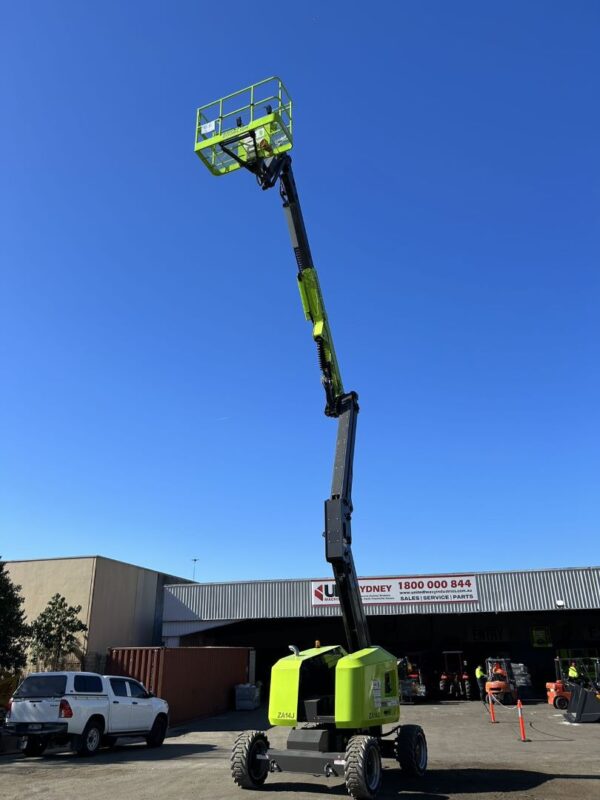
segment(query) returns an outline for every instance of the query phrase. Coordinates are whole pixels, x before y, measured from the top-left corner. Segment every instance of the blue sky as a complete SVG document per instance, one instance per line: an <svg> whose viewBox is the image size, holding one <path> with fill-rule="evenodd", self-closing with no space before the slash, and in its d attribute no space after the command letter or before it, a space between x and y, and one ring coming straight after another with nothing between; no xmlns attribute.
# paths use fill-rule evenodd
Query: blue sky
<svg viewBox="0 0 600 800"><path fill-rule="evenodd" d="M280 74L295 100L295 172L346 386L359 392L361 402L355 468L354 553L362 576L596 564L600 517L599 224L600 176L598 95L600 10L596 2L384 2L370 5L329 2L283 3L255 14L248 2L207 3L26 2L1 4L0 47L3 123L0 130L1 393L0 551L6 560L96 553L189 577L197 556L196 578L210 580L328 575L322 540L322 503L329 491L336 423L325 418L314 349L297 294L294 260L277 192L262 193L249 175L213 178L192 153L195 107L264 77Z"/></svg>

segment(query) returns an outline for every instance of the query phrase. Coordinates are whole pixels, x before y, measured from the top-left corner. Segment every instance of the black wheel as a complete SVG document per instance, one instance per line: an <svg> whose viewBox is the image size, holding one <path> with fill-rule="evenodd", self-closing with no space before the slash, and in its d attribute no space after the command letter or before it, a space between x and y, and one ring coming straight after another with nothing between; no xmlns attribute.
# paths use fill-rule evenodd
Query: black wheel
<svg viewBox="0 0 600 800"><path fill-rule="evenodd" d="M396 758L402 770L406 775L411 776L422 777L425 773L427 766L428 757L427 746L425 735L421 727L416 725L403 725L398 732L395 743L395 750Z"/></svg>
<svg viewBox="0 0 600 800"><path fill-rule="evenodd" d="M465 697L468 701L472 700L473 698L472 683L468 680L467 679L464 683Z"/></svg>
<svg viewBox="0 0 600 800"><path fill-rule="evenodd" d="M561 695L557 695L554 700L554 707L560 710L566 710L569 704L569 702L567 698Z"/></svg>
<svg viewBox="0 0 600 800"><path fill-rule="evenodd" d="M148 736L145 737L147 745L152 748L160 747L162 745L166 735L168 724L166 717L159 715L155 720Z"/></svg>
<svg viewBox="0 0 600 800"><path fill-rule="evenodd" d="M269 742L264 732L258 731L246 731L238 735L233 748L231 758L231 771L234 782L243 789L258 789L266 780L269 769L269 762L268 758Z"/></svg>
<svg viewBox="0 0 600 800"><path fill-rule="evenodd" d="M88 722L83 731L76 744L75 749L78 755L83 757L96 755L100 747L102 739L102 724L98 721L93 719Z"/></svg>
<svg viewBox="0 0 600 800"><path fill-rule="evenodd" d="M48 741L46 737L38 736L28 736L23 751L24 755L28 757L34 757L42 755L48 745Z"/></svg>
<svg viewBox="0 0 600 800"><path fill-rule="evenodd" d="M345 780L348 792L356 800L372 800L377 794L381 785L382 775L381 758L377 738L363 735L357 735L350 738L346 750Z"/></svg>

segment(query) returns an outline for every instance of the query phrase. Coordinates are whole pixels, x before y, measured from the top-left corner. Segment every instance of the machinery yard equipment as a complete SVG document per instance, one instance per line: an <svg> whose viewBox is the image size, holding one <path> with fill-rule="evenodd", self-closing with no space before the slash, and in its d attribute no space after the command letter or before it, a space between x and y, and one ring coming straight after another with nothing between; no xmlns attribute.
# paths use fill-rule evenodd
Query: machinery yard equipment
<svg viewBox="0 0 600 800"><path fill-rule="evenodd" d="M442 698L471 700L472 696L472 686L463 651L442 651L444 667L439 679L439 691Z"/></svg>
<svg viewBox="0 0 600 800"><path fill-rule="evenodd" d="M580 659L580 661L587 662L581 671L577 682L568 680L566 684L571 693L565 717L567 721L574 723L587 722L600 722L600 659Z"/></svg>
<svg viewBox="0 0 600 800"><path fill-rule="evenodd" d="M568 666L564 671L562 662L567 660L558 658L554 658L556 679L545 684L547 693L547 702L560 710L566 710L572 694L568 685L566 677Z"/></svg>
<svg viewBox="0 0 600 800"><path fill-rule="evenodd" d="M420 668L413 658L407 656L398 659L398 669L399 691L401 702L406 703L412 703L425 700L427 696L427 688Z"/></svg>
<svg viewBox="0 0 600 800"><path fill-rule="evenodd" d="M517 686L510 659L506 658L486 658L486 665L487 674L486 691L487 697L491 694L496 701L501 703L514 702L518 699L518 693Z"/></svg>
<svg viewBox="0 0 600 800"><path fill-rule="evenodd" d="M568 674L570 665L575 664L582 685L591 685L596 673L595 663L597 663L597 659L581 657L579 658L565 658L558 657L554 659L556 679L545 684L547 692L547 701L559 710L566 710L572 695L572 680L569 679Z"/></svg>
<svg viewBox="0 0 600 800"><path fill-rule="evenodd" d="M286 749L273 749L263 731L247 731L236 739L231 758L233 780L244 789L259 789L270 772L290 771L344 777L349 794L358 800L372 800L380 788L382 773L381 757L396 758L407 775L423 775L427 764L427 743L421 727L414 725L397 726L384 736L383 726L399 721L397 658L380 647L372 646L351 550L352 473L358 405L358 394L344 389L316 269L314 265L288 151L292 148L292 101L281 79L271 78L197 109L195 151L213 175L223 175L241 168L251 172L264 191L278 184L297 265L297 279L304 314L312 326L326 399L325 414L338 420L331 496L325 502L325 554L334 572L348 648L339 645L319 646L301 652L292 644L292 654L279 660L272 668L268 718L272 726L290 726Z"/></svg>

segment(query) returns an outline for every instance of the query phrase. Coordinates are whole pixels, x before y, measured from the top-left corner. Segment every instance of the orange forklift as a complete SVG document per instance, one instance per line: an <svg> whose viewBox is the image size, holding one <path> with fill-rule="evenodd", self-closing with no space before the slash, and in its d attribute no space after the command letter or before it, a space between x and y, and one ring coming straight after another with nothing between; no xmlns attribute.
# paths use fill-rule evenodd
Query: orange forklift
<svg viewBox="0 0 600 800"><path fill-rule="evenodd" d="M472 685L470 679L467 662L464 658L463 651L454 650L442 652L444 667L440 675L439 686L439 691L440 697L450 699L461 700L459 699L472 700Z"/></svg>
<svg viewBox="0 0 600 800"><path fill-rule="evenodd" d="M486 690L486 697L493 696L494 700L502 704L508 702L516 702L518 698L518 692L516 680L512 668L511 660L507 658L486 658L487 681L485 686Z"/></svg>
<svg viewBox="0 0 600 800"><path fill-rule="evenodd" d="M547 698L547 702L560 710L566 710L572 695L567 683L566 676L571 659L554 658L555 668L556 680L551 682L546 682ZM562 662L564 662L565 670Z"/></svg>
<svg viewBox="0 0 600 800"><path fill-rule="evenodd" d="M592 685L595 678L597 659L590 657L566 658L558 657L554 659L556 680L546 683L547 697L547 702L560 710L566 710L571 700L573 692L573 683L587 687ZM569 676L569 667L574 667L577 675L576 679Z"/></svg>

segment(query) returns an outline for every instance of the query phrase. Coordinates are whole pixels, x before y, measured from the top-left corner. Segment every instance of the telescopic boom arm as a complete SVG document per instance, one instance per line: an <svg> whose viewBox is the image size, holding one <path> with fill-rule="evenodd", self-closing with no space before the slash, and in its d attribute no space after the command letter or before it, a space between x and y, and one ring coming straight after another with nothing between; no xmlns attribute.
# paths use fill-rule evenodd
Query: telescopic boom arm
<svg viewBox="0 0 600 800"><path fill-rule="evenodd" d="M331 495L325 503L325 523L326 559L332 566L340 602L347 640L351 652L370 646L370 638L351 550L352 537L351 532L353 464L358 407L358 395L354 392L344 393L342 381L316 270L313 262L289 155L285 154L249 165L263 189L271 188L279 178L281 196L298 268L297 278L305 316L313 325L313 337L316 342L323 383L326 395L326 415L338 418L338 426Z"/></svg>
<svg viewBox="0 0 600 800"><path fill-rule="evenodd" d="M298 268L297 279L305 316L312 324L326 398L325 415L338 418L338 426L331 495L325 502L325 523L326 559L332 566L350 653L371 646L370 637L351 549L352 481L357 415L359 410L358 395L354 392L345 393L317 273L314 265L292 169L291 157L286 153L266 158L241 159L234 146L240 135L219 144L223 151L241 166L254 173L262 190L272 188L279 179L281 196ZM258 154L260 147L252 130L249 134L254 141L254 153Z"/></svg>

